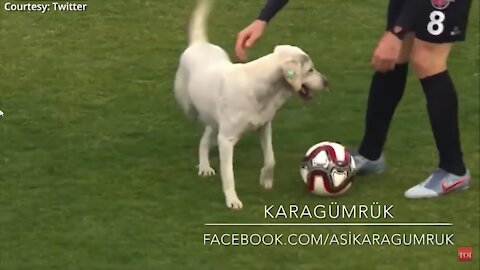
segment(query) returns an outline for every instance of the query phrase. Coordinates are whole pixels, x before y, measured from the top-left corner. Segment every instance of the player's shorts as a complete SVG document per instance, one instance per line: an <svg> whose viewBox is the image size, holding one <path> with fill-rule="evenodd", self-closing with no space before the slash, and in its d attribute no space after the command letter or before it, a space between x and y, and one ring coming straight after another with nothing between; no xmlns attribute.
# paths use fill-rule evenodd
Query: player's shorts
<svg viewBox="0 0 480 270"><path fill-rule="evenodd" d="M415 0L425 2L422 6L422 11L419 16L421 16L414 27L415 37L426 42L437 43L448 43L460 41L464 41L466 37L466 31L471 3L472 0ZM405 0L389 0L387 19L387 29L391 29L402 10Z"/></svg>

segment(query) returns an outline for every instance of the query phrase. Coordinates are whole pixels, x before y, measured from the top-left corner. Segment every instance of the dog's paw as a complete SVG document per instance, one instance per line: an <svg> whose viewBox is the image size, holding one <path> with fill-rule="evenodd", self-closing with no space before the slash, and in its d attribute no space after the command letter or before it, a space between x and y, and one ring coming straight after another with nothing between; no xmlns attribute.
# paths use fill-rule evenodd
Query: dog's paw
<svg viewBox="0 0 480 270"><path fill-rule="evenodd" d="M263 188L268 189L272 189L273 187L273 179L271 178L267 178L269 179L260 179L260 184Z"/></svg>
<svg viewBox="0 0 480 270"><path fill-rule="evenodd" d="M242 203L237 196L231 196L226 198L226 206L231 209L239 210L243 208L243 204Z"/></svg>
<svg viewBox="0 0 480 270"><path fill-rule="evenodd" d="M215 170L208 165L199 165L198 168L198 175L201 176L208 177L206 176L211 176L215 175Z"/></svg>
<svg viewBox="0 0 480 270"><path fill-rule="evenodd" d="M260 176L260 185L266 189L272 189L273 185L273 169L269 168L262 168Z"/></svg>

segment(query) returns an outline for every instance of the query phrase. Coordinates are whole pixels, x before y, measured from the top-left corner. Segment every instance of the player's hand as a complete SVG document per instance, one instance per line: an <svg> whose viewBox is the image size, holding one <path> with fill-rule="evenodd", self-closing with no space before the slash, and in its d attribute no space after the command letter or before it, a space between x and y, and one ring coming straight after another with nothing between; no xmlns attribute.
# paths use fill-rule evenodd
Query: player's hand
<svg viewBox="0 0 480 270"><path fill-rule="evenodd" d="M267 23L261 20L255 20L255 21L238 33L236 41L235 49L235 53L237 58L242 61L246 61L246 50L254 45L254 44L262 35Z"/></svg>
<svg viewBox="0 0 480 270"><path fill-rule="evenodd" d="M371 63L374 69L379 72L386 72L394 69L396 63L399 57L402 45L402 41L391 32L386 32L380 40L375 50L372 58Z"/></svg>

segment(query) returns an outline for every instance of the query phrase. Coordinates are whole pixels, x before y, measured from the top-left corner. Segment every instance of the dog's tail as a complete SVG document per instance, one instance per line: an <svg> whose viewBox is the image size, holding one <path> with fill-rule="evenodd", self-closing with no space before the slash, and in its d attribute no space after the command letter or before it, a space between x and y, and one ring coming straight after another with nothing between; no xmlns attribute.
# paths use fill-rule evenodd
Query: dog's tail
<svg viewBox="0 0 480 270"><path fill-rule="evenodd" d="M208 42L207 29L207 20L210 13L211 8L213 0L196 0L196 6L191 16L189 24L189 34L188 32L189 45L196 42Z"/></svg>

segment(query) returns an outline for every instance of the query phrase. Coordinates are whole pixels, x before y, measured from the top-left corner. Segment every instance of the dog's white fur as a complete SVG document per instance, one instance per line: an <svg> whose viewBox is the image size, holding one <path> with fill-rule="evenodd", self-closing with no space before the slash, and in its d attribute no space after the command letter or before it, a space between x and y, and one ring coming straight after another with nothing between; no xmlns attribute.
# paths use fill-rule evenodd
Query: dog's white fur
<svg viewBox="0 0 480 270"><path fill-rule="evenodd" d="M189 35L189 47L182 53L176 75L174 89L176 100L189 117L197 117L206 127L199 146L199 175L207 176L215 174L209 163L209 151L211 146L218 142L220 158L220 169L223 188L227 207L235 209L242 209L242 203L238 197L235 189L233 165L234 146L246 131L259 130L264 162L260 175L260 184L267 189L272 188L275 162L272 140L272 131L271 122L276 112L295 91L304 96L306 91L326 89L326 78L315 69L312 62L306 53L298 47L287 45L277 45L272 53L251 62L243 64L233 64L223 49L209 42L206 33L206 22L211 6L211 0L199 0L190 20Z"/></svg>

